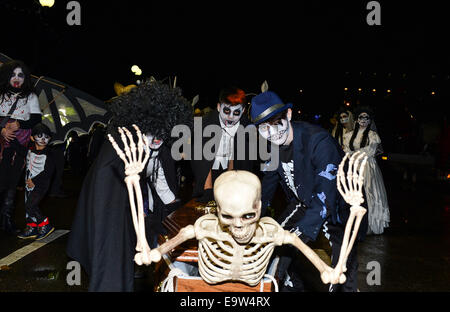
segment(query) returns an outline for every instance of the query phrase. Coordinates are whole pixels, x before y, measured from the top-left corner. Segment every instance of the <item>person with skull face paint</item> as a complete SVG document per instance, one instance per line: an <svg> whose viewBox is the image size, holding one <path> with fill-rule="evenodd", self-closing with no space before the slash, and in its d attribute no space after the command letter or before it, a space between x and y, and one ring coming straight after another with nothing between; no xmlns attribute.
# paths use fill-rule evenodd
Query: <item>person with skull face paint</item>
<svg viewBox="0 0 450 312"><path fill-rule="evenodd" d="M48 148L48 144L51 138L52 134L50 130L46 125L39 123L32 130L31 139L34 143L28 152L26 160L25 183L25 200L26 228L18 236L18 238L25 239L33 239L40 240L46 237L54 231L54 227L50 223L48 217L44 216L38 205L43 199L49 188L52 176L55 170L55 161L52 151Z"/></svg>
<svg viewBox="0 0 450 312"><path fill-rule="evenodd" d="M261 216L264 216L275 194L279 181L284 191L288 204L277 220L283 228L296 234L306 243L316 240L321 231L331 246L332 254L332 266L334 267L339 257L344 231L345 218L349 214L345 212L347 206L344 200L337 191L336 178L337 170L344 154L337 142L326 130L316 125L300 121L291 121L292 115L292 103L284 104L280 97L272 91L265 91L251 99L251 118L262 137L279 147L279 163L273 171L263 170L264 175L262 179L262 209ZM277 275L284 283L283 291L305 291L303 281L300 276L296 261L297 251L289 247L283 247L279 254L280 258ZM349 256L347 264L347 281L342 285L330 285L330 291L357 291L357 273L356 244ZM268 168L269 163L274 160L269 160L266 164Z"/></svg>
<svg viewBox="0 0 450 312"><path fill-rule="evenodd" d="M90 168L83 183L66 251L69 257L79 262L89 276L89 291L134 291L135 266L133 261L136 243L136 235L133 225L127 187L125 181L124 164L109 141L104 141L95 161ZM121 94L111 102L110 107L113 117L106 131L117 142L122 142L117 127L126 127L136 139L136 133L132 125L137 125L142 133L147 136L151 155L140 177L141 188L143 193L146 230L146 238L152 248L156 247L157 235L165 234L162 222L166 216L177 209L181 203L178 198L179 178L175 162L171 155L171 145L175 139L171 137L172 127L182 124L192 127L192 106L181 94L181 89L149 79L127 93Z"/></svg>
<svg viewBox="0 0 450 312"><path fill-rule="evenodd" d="M1 129L0 141L0 228L8 233L16 235L19 231L16 227L13 220L16 189L24 167L25 158L27 154L27 148L31 135L31 129L40 122L42 113L40 109L37 95L34 93L29 71L23 62L14 60L3 64L0 68L0 131Z"/></svg>
<svg viewBox="0 0 450 312"><path fill-rule="evenodd" d="M381 150L381 139L377 133L375 123L373 117L373 111L368 107L361 106L355 109L355 115L357 119L354 130L344 135L344 151L351 153L359 150L364 152L369 156L364 173L364 187L368 211L367 215L368 221L368 225L367 234L382 234L389 225L390 219L390 215L388 202L382 174L376 161L375 156L379 154Z"/></svg>
<svg viewBox="0 0 450 312"><path fill-rule="evenodd" d="M219 95L219 103L217 103L217 110L213 110L207 115L202 118L202 133L205 128L210 125L217 125L222 129L219 146L215 153L215 158L212 160L203 159L199 160L191 159L191 165L194 176L194 184L193 197L198 197L198 202L206 202L214 200L213 191L214 182L219 175L225 171L234 169L239 170L253 171L254 163L248 159L248 151L245 151L245 159L237 159L233 155L238 155L237 150L237 140L235 140L235 136L240 126L246 127L249 123L247 116L244 114L247 104L247 98L245 92L241 89L233 86L222 89ZM248 136L245 137L245 150L249 146L248 141ZM202 149L207 141L207 140L201 137L202 141ZM195 147L194 142L190 146ZM194 151L190 154L194 156Z"/></svg>
<svg viewBox="0 0 450 312"><path fill-rule="evenodd" d="M338 141L339 145L343 148L343 135L353 130L354 126L354 122L353 115L351 111L345 108L341 108L337 113L337 122L335 126L332 130L332 136Z"/></svg>

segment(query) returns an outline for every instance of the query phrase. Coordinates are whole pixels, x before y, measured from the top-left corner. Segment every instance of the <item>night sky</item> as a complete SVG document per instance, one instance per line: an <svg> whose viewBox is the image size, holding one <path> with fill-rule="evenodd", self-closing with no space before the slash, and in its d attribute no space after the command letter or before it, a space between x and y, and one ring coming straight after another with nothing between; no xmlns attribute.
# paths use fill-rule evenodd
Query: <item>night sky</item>
<svg viewBox="0 0 450 312"><path fill-rule="evenodd" d="M267 79L270 89L279 93L286 102L291 101L300 105L307 110L335 110L343 102L343 87L357 88L358 84L371 88L371 82L394 89L400 79L387 81L388 72L396 78L405 73L414 78L406 83L408 89L417 89L416 85L423 86L432 74L436 75L444 88L448 85L450 72L450 52L448 46L448 20L446 7L427 1L420 4L409 1L378 1L381 5L381 26L369 26L366 22L368 1L274 1L266 2L232 1L81 1L81 26L68 26L66 22L68 0L57 0L52 8L42 9L37 1L1 0L0 5L0 20L3 38L0 52L26 62L37 76L45 75L66 83L104 100L115 96L113 86L116 81L124 85L135 83L136 78L129 68L135 64L140 66L145 77L152 75L159 80L169 76L177 76L177 82L188 99L200 93L200 107L215 105L221 87L232 84L240 86L247 92L259 92L261 83ZM377 80L367 80L367 75L377 74Z"/></svg>

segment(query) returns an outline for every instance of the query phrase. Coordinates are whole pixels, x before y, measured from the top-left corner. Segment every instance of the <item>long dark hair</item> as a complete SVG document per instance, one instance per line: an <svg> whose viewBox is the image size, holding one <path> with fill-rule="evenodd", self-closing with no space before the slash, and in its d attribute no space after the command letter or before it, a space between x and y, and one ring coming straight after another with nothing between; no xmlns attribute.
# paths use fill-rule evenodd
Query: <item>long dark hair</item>
<svg viewBox="0 0 450 312"><path fill-rule="evenodd" d="M349 109L345 108L340 108L337 113L336 122L337 120L336 125L334 129L334 133L333 135L340 145L342 145L343 141L344 127L340 121L340 115L344 113L348 115L349 121L347 122L351 123L351 129L353 126L353 115L351 111Z"/></svg>
<svg viewBox="0 0 450 312"><path fill-rule="evenodd" d="M34 92L34 86L32 85L30 72L28 68L22 61L18 60L13 60L3 64L0 68L0 95L2 96L2 100L5 95L11 95L13 92L12 86L10 84L10 80L13 73L16 68L21 68L25 76L24 81L21 87L21 91L19 95L20 98L27 98L30 94Z"/></svg>
<svg viewBox="0 0 450 312"><path fill-rule="evenodd" d="M363 135L359 148L361 148L367 146L369 143L368 136L370 129L370 124L369 124L364 131ZM359 125L360 124L356 122L355 127L352 134L349 144L350 150L352 151L356 150L355 149L353 144L360 127Z"/></svg>

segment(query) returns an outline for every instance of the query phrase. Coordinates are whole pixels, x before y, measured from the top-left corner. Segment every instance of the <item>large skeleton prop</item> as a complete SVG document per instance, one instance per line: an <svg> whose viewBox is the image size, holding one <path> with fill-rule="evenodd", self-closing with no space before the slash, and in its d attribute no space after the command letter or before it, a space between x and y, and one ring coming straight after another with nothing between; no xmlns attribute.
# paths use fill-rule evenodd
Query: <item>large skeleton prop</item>
<svg viewBox="0 0 450 312"><path fill-rule="evenodd" d="M355 240L361 220L366 210L359 205L363 202L362 190L363 173L367 157L364 153L355 153L350 157L347 177L342 170L349 155L345 156L338 169L337 182L339 191L347 202L352 205L349 219L346 225L340 256L337 264L334 270L322 261L319 256L296 235L285 230L274 220L269 217L260 218L261 208L261 185L258 177L250 172L233 170L224 173L215 180L214 193L217 204L217 214L207 214L197 219L194 225L189 225L181 229L177 235L151 251L146 241L141 191L139 184L139 172L143 169L148 158L148 143L137 127L133 125L138 134L137 157L136 146L130 133L126 128L119 129L124 146L125 153L121 151L113 138L109 136L110 141L125 164L126 182L129 193L130 205L137 238L136 254L134 260L139 265L160 261L162 255L167 253L187 240L195 238L199 241L198 265L200 275L207 283L212 284L228 281L240 281L252 286L257 285L264 275L275 247L287 244L293 245L305 255L319 271L323 283L340 284L345 282L346 261ZM137 202L137 217L135 199ZM353 224L354 228L350 238ZM127 136L130 142L128 146Z"/></svg>

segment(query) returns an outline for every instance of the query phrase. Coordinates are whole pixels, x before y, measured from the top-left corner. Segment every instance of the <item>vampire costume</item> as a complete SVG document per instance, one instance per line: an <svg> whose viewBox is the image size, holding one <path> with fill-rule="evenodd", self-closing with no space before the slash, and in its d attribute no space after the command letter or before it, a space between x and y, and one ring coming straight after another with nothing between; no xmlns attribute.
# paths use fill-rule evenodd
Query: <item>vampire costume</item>
<svg viewBox="0 0 450 312"><path fill-rule="evenodd" d="M0 139L0 229L12 234L17 234L18 231L13 220L14 212L14 201L17 186L23 170L32 128L41 121L41 112L37 95L34 93L30 78L30 72L23 62L19 61L11 61L3 64L0 68L0 128L1 132Z"/></svg>
<svg viewBox="0 0 450 312"><path fill-rule="evenodd" d="M245 111L247 104L247 99L243 90L235 87L231 87L221 90L217 106L217 110L214 110L202 118L202 135L205 128L211 125L215 125L221 128L220 141L217 150L212 151L215 155L214 159L210 160L206 159L202 152L202 159L198 160L194 158L195 153L193 149L196 145L194 141L192 143L192 156L191 165L194 177L194 184L193 197L199 197L198 202L207 202L214 199L213 192L213 185L216 178L222 173L227 170L242 170L253 171L254 162L249 159L249 153L248 149L249 143L249 138L246 132L245 143L244 159L238 159L238 155L236 134L239 126L246 127L249 123ZM201 135L201 143L202 151L206 143L212 138L207 138ZM193 135L193 141L197 137Z"/></svg>
<svg viewBox="0 0 450 312"><path fill-rule="evenodd" d="M89 170L82 187L67 248L67 254L81 264L89 276L89 291L134 291L134 258L136 242L136 235L132 221L127 188L125 182L124 163L119 157L109 141L105 140L97 157ZM151 247L155 247L156 237L163 232L161 222L166 215L176 209L179 202L177 198L178 180L170 149L172 142L171 129L178 124L192 125L192 108L188 101L181 95L181 90L155 81L148 80L129 92L114 99L110 108L114 116L108 128L108 134L112 135L119 147L124 148L116 127L126 127L135 135L132 124L136 124L148 138L152 155L141 175L141 183L145 202L147 237Z"/></svg>

